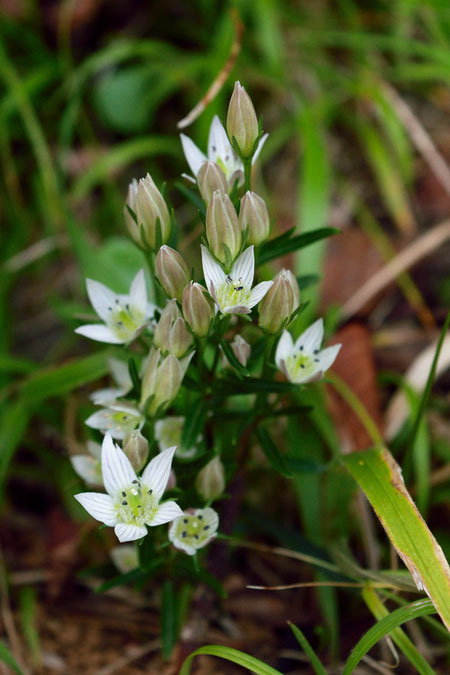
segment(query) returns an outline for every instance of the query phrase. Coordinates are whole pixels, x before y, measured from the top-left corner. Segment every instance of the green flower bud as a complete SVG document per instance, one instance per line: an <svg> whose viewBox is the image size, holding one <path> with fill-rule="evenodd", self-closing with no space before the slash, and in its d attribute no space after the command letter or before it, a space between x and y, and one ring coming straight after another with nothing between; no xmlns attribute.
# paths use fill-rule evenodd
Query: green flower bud
<svg viewBox="0 0 450 675"><path fill-rule="evenodd" d="M270 220L268 211L264 200L254 192L247 191L242 198L240 207L239 222L243 232L248 226L248 235L247 244L259 245L268 238L270 230Z"/></svg>
<svg viewBox="0 0 450 675"><path fill-rule="evenodd" d="M300 293L297 280L290 270L282 269L274 280L273 284L269 289L259 305L259 326L265 331L270 334L277 334L282 330L289 320L292 314L299 306L300 298Z"/></svg>
<svg viewBox="0 0 450 675"><path fill-rule="evenodd" d="M212 197L213 193L217 190L224 193L228 193L228 186L226 177L220 166L214 162L208 160L203 163L197 175L197 182L199 190L204 201L208 204Z"/></svg>
<svg viewBox="0 0 450 675"><path fill-rule="evenodd" d="M196 336L201 337L205 337L209 334L210 327L215 315L214 304L206 293L206 289L198 283L191 281L184 289L182 297L182 306L183 314L187 322Z"/></svg>
<svg viewBox="0 0 450 675"><path fill-rule="evenodd" d="M210 250L220 262L225 263L227 259L225 252L224 245L228 247L232 261L236 256L241 248L242 235L236 211L228 195L216 190L213 194L208 206L206 216L206 233Z"/></svg>
<svg viewBox="0 0 450 675"><path fill-rule="evenodd" d="M136 243L143 248L149 248L156 251L157 246L167 241L170 235L171 223L169 211L166 202L149 174L138 182L134 179L129 187L125 209L125 220L131 236ZM161 242L157 241L156 225L159 222L161 232ZM136 222L129 212L127 206L133 211L136 217Z"/></svg>
<svg viewBox="0 0 450 675"><path fill-rule="evenodd" d="M154 334L153 342L162 352L171 354L178 358L184 356L191 346L193 342L193 338L186 328L186 325L177 306L175 298L167 304L162 313Z"/></svg>
<svg viewBox="0 0 450 675"><path fill-rule="evenodd" d="M224 467L219 456L215 456L198 474L195 483L195 488L198 494L206 500L215 499L223 494L225 487L225 482Z"/></svg>
<svg viewBox="0 0 450 675"><path fill-rule="evenodd" d="M169 298L175 298L181 302L182 293L184 288L190 279L189 271L185 262L181 255L176 250L164 244L159 250L156 257L155 268L156 275L161 285Z"/></svg>
<svg viewBox="0 0 450 675"><path fill-rule="evenodd" d="M140 430L134 430L125 437L123 443L123 451L128 458L135 471L138 472L142 469L146 462L148 454L149 448L148 442L141 433Z"/></svg>
<svg viewBox="0 0 450 675"><path fill-rule="evenodd" d="M181 385L183 378L194 352L180 360L171 354L161 361L161 354L160 350L152 349L144 363L140 405L142 406L151 398L147 411L150 416L154 416L159 409L163 410L167 408L176 396Z"/></svg>
<svg viewBox="0 0 450 675"><path fill-rule="evenodd" d="M236 357L241 364L245 367L250 356L251 351L251 347L241 335L236 335L230 345Z"/></svg>
<svg viewBox="0 0 450 675"><path fill-rule="evenodd" d="M250 158L254 152L255 144L259 134L259 128L256 113L252 101L240 83L236 81L230 101L228 109L226 126L229 139L231 140L235 139L239 147L241 157L246 158Z"/></svg>

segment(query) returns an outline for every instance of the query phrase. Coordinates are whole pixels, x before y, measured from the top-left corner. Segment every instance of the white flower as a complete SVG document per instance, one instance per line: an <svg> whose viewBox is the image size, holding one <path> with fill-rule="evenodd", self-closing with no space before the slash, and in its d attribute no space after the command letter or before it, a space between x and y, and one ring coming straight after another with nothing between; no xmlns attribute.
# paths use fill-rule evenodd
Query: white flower
<svg viewBox="0 0 450 675"><path fill-rule="evenodd" d="M180 135L185 156L188 163L195 177L196 177L203 163L210 160L219 165L223 171L227 179L229 188L232 188L237 178L242 184L244 176L244 168L242 162L233 149L224 128L217 115L213 119L210 128L208 142L208 155L206 156L196 145L190 138L183 134ZM260 141L257 149L253 157L252 163L255 162L269 134L264 134Z"/></svg>
<svg viewBox="0 0 450 675"><path fill-rule="evenodd" d="M75 471L87 484L97 486L103 485L103 482L101 470L101 447L99 444L89 440L86 445L89 454L72 455L70 458L72 465Z"/></svg>
<svg viewBox="0 0 450 675"><path fill-rule="evenodd" d="M107 494L90 492L78 494L74 496L92 517L113 528L120 542L138 540L147 534L147 526L151 527L169 522L182 515L182 509L173 501L160 502L168 481L175 447L167 449L156 457L148 464L140 478L138 478L125 454L113 441L108 433L104 439L102 447L102 469L103 481Z"/></svg>
<svg viewBox="0 0 450 675"><path fill-rule="evenodd" d="M127 394L132 389L133 385L131 378L129 374L128 366L126 362L115 358L110 358L108 361L109 368L114 382L117 386L98 390L92 393L90 397L94 404L106 406L114 405L117 399Z"/></svg>
<svg viewBox="0 0 450 675"><path fill-rule="evenodd" d="M204 547L214 539L216 535L219 522L218 514L211 507L203 509L199 509L192 511L187 511L178 518L173 521L169 529L169 539L175 547L182 550L189 555L193 555L200 549Z"/></svg>
<svg viewBox="0 0 450 675"><path fill-rule="evenodd" d="M124 545L119 545L111 549L109 553L114 564L120 573L125 574L135 569L139 566L138 552L136 544L122 544Z"/></svg>
<svg viewBox="0 0 450 675"><path fill-rule="evenodd" d="M223 269L208 250L202 244L202 262L205 281L210 294L223 314L249 314L251 310L264 296L272 284L272 281L265 281L260 283L252 289L254 274L254 247L250 246L238 257L231 270L230 274L226 275Z"/></svg>
<svg viewBox="0 0 450 675"><path fill-rule="evenodd" d="M168 416L155 422L154 431L155 438L158 443L160 453L171 446L176 445L177 449L175 453L176 457L189 458L195 455L197 450L194 444L193 448L183 449L181 445L182 432L185 422L185 417L181 416ZM197 439L197 444L201 439L200 434Z"/></svg>
<svg viewBox="0 0 450 675"><path fill-rule="evenodd" d="M107 407L100 410L91 415L85 422L88 427L101 431L104 434L109 433L115 439L122 440L128 434L136 429L142 429L145 422L145 418L141 411L134 405L125 401L117 401L112 403Z"/></svg>
<svg viewBox="0 0 450 675"><path fill-rule="evenodd" d="M90 324L77 328L75 332L97 341L115 344L128 343L132 341L146 325L153 316L156 306L148 302L145 281L144 271L142 268L136 275L131 285L129 295L119 295L99 282L90 279L86 280L88 296L93 307L104 323L100 324Z"/></svg>
<svg viewBox="0 0 450 675"><path fill-rule="evenodd" d="M300 384L321 379L334 362L341 347L341 344L336 345L320 350L323 337L323 320L319 319L300 335L295 344L289 332L284 331L278 343L275 358L277 366L287 377L292 382Z"/></svg>

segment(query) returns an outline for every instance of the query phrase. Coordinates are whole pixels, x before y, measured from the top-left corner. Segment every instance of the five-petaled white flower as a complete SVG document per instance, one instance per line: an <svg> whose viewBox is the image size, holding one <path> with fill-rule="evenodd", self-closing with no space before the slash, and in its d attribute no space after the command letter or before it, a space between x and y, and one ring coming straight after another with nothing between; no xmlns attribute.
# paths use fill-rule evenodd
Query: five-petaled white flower
<svg viewBox="0 0 450 675"><path fill-rule="evenodd" d="M252 289L254 274L254 246L248 247L237 259L228 275L224 271L220 265L213 257L211 253L202 244L202 261L204 277L208 291L223 314L249 314L251 310L264 296L274 281L263 281Z"/></svg>
<svg viewBox="0 0 450 675"><path fill-rule="evenodd" d="M147 526L151 527L169 522L182 515L182 509L173 501L160 502L169 480L172 460L176 447L169 448L150 461L140 478L136 476L131 464L124 452L113 441L108 433L103 441L101 458L103 481L107 494L90 492L78 494L74 496L92 517L113 528L120 542L133 541L141 538L147 534Z"/></svg>
<svg viewBox="0 0 450 675"><path fill-rule="evenodd" d="M219 165L223 171L228 181L229 188L232 187L237 179L242 183L244 178L244 169L242 161L236 154L229 140L225 129L216 114L213 119L210 127L208 141L208 157L204 154L190 138L183 134L180 135L185 156L191 170L196 178L200 168L205 161L210 160ZM264 134L261 139L251 162L255 162L269 134Z"/></svg>
<svg viewBox="0 0 450 675"><path fill-rule="evenodd" d="M169 539L175 547L183 551L189 555L195 555L198 549L203 548L215 538L219 522L218 514L212 508L208 507L204 509L190 510L186 511L183 515L173 521L169 529Z"/></svg>
<svg viewBox="0 0 450 675"><path fill-rule="evenodd" d="M136 275L131 285L129 295L121 295L114 293L111 289L96 281L90 279L86 280L88 296L93 307L99 316L104 322L103 324L90 324L77 328L75 332L97 341L115 344L128 343L132 341L146 325L153 316L156 306L148 302L144 272L142 268Z"/></svg>
<svg viewBox="0 0 450 675"><path fill-rule="evenodd" d="M125 436L136 429L142 429L145 422L145 417L134 403L123 400L119 400L109 403L108 407L103 408L92 414L85 422L88 427L98 430L104 434L109 433L114 439L123 440Z"/></svg>
<svg viewBox="0 0 450 675"><path fill-rule="evenodd" d="M284 331L278 343L275 358L277 366L287 377L291 382L299 384L314 381L321 379L334 362L341 347L339 344L320 350L323 337L323 320L319 319L300 335L294 345L292 337L288 331Z"/></svg>

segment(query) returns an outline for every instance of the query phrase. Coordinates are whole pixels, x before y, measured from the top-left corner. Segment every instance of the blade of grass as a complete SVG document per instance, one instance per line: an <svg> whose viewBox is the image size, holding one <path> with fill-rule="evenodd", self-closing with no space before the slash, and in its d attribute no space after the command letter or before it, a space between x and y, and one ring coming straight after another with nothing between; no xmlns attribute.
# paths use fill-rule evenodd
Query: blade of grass
<svg viewBox="0 0 450 675"><path fill-rule="evenodd" d="M216 645L210 645L201 647L188 656L184 662L180 670L179 675L189 675L191 670L191 664L195 656L204 654L210 656L215 656L237 664L258 675L283 675L279 671L269 666L258 659L236 649L228 647Z"/></svg>
<svg viewBox="0 0 450 675"><path fill-rule="evenodd" d="M288 624L290 627L299 644L305 653L307 655L316 675L326 675L326 671L319 659L310 645L307 639L299 628L292 623L288 621Z"/></svg>

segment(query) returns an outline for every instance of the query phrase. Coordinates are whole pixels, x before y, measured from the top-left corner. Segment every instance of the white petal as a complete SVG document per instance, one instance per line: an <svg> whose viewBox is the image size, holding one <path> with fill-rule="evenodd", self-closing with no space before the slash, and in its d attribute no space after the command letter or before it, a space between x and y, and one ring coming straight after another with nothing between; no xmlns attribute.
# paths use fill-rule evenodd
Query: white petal
<svg viewBox="0 0 450 675"><path fill-rule="evenodd" d="M202 264L205 281L208 290L209 292L211 283L216 288L220 287L220 285L224 283L226 276L222 268L205 246L201 245L202 260Z"/></svg>
<svg viewBox="0 0 450 675"><path fill-rule="evenodd" d="M130 289L130 306L136 308L140 312L145 315L147 307L147 292L144 271L142 268L135 276Z"/></svg>
<svg viewBox="0 0 450 675"><path fill-rule="evenodd" d="M187 161L191 170L194 174L196 176L203 163L208 160L207 158L190 138L183 134L180 134L183 150Z"/></svg>
<svg viewBox="0 0 450 675"><path fill-rule="evenodd" d="M246 306L242 305L233 305L233 306L221 308L223 313L226 314L248 314L250 313L250 309Z"/></svg>
<svg viewBox="0 0 450 675"><path fill-rule="evenodd" d="M129 374L129 371L127 362L120 359L115 358L111 357L113 358L108 359L108 366L111 373L112 377L116 384L120 386L125 392L132 388L132 381Z"/></svg>
<svg viewBox="0 0 450 675"><path fill-rule="evenodd" d="M118 338L106 325L102 324L87 324L87 325L79 327L75 330L76 333L97 341L113 344L120 344L125 342L125 340Z"/></svg>
<svg viewBox="0 0 450 675"><path fill-rule="evenodd" d="M230 275L234 281L242 279L242 284L245 288L250 289L253 283L254 273L254 246L252 245L245 250L238 258L231 269Z"/></svg>
<svg viewBox="0 0 450 675"><path fill-rule="evenodd" d="M183 512L176 502L172 501L168 501L163 503L159 506L157 511L152 521L147 524L150 526L154 526L164 524L173 520L183 515Z"/></svg>
<svg viewBox="0 0 450 675"><path fill-rule="evenodd" d="M254 155L252 159L252 164L254 164L258 157L261 151L263 146L267 139L269 134L265 133L261 138L258 145Z"/></svg>
<svg viewBox="0 0 450 675"><path fill-rule="evenodd" d="M179 360L179 363L182 374L183 378L191 361L196 351L192 351L191 353Z"/></svg>
<svg viewBox="0 0 450 675"><path fill-rule="evenodd" d="M208 525L210 530L211 534L215 533L218 527L219 522L219 518L217 512L210 507L208 507L204 509L199 509L195 511L194 515L198 516L200 514L203 516L204 524Z"/></svg>
<svg viewBox="0 0 450 675"><path fill-rule="evenodd" d="M319 349L323 339L323 320L320 318L303 332L297 340L295 344L296 349L303 347L303 351L307 354L313 354L314 351Z"/></svg>
<svg viewBox="0 0 450 675"><path fill-rule="evenodd" d="M161 310L158 306L153 303L149 302L148 301L146 307L145 311L145 315L147 319L152 319L154 316L156 310L160 311L161 313Z"/></svg>
<svg viewBox="0 0 450 675"><path fill-rule="evenodd" d="M116 300L118 296L110 289L101 283L87 278L86 283L88 296L92 305L99 317L106 321L108 320Z"/></svg>
<svg viewBox="0 0 450 675"><path fill-rule="evenodd" d="M174 446L165 450L150 461L142 474L141 483L147 488L153 490L153 495L158 502L165 490L169 478L173 456L177 447Z"/></svg>
<svg viewBox="0 0 450 675"><path fill-rule="evenodd" d="M251 308L261 301L273 283L273 281L263 281L253 288L251 292L250 298L248 304L249 308Z"/></svg>
<svg viewBox="0 0 450 675"><path fill-rule="evenodd" d="M324 349L325 350L320 351L317 357L319 360L319 366L322 371L325 372L329 369L334 362L341 348L342 344L337 344Z"/></svg>
<svg viewBox="0 0 450 675"><path fill-rule="evenodd" d="M112 404L121 396L125 393L123 389L113 388L105 388L93 392L89 397L92 402L96 405L108 406Z"/></svg>
<svg viewBox="0 0 450 675"><path fill-rule="evenodd" d="M100 461L101 459L101 445L98 443L94 441L89 440L86 444L88 452L89 452L92 457Z"/></svg>
<svg viewBox="0 0 450 675"><path fill-rule="evenodd" d="M220 121L219 117L215 115L210 126L208 142L208 158L216 163L219 157L224 163L226 156L230 157L234 152L230 143L225 129Z"/></svg>
<svg viewBox="0 0 450 675"><path fill-rule="evenodd" d="M75 499L80 503L91 516L109 526L114 526L117 522L117 517L112 498L108 495L98 493L88 492L86 493L80 493L75 495Z"/></svg>
<svg viewBox="0 0 450 675"><path fill-rule="evenodd" d="M129 524L120 523L115 526L114 531L120 542L134 541L143 537L147 534L147 528L144 526L133 525Z"/></svg>
<svg viewBox="0 0 450 675"><path fill-rule="evenodd" d="M288 356L290 355L293 350L294 346L293 340L291 334L285 330L282 335L278 343L275 356L275 360L277 367L285 372L285 371L281 366L281 360L285 361Z"/></svg>
<svg viewBox="0 0 450 675"><path fill-rule="evenodd" d="M129 488L136 476L131 464L124 452L114 443L110 434L106 434L102 446L102 467L103 481L107 492L113 497L119 492Z"/></svg>
<svg viewBox="0 0 450 675"><path fill-rule="evenodd" d="M70 457L72 465L76 473L87 483L94 486L100 486L103 484L99 460L89 455L85 454L86 455L75 455Z"/></svg>
<svg viewBox="0 0 450 675"><path fill-rule="evenodd" d="M110 550L109 554L118 570L123 574L135 569L139 566L137 547L133 544L129 545L119 545Z"/></svg>

